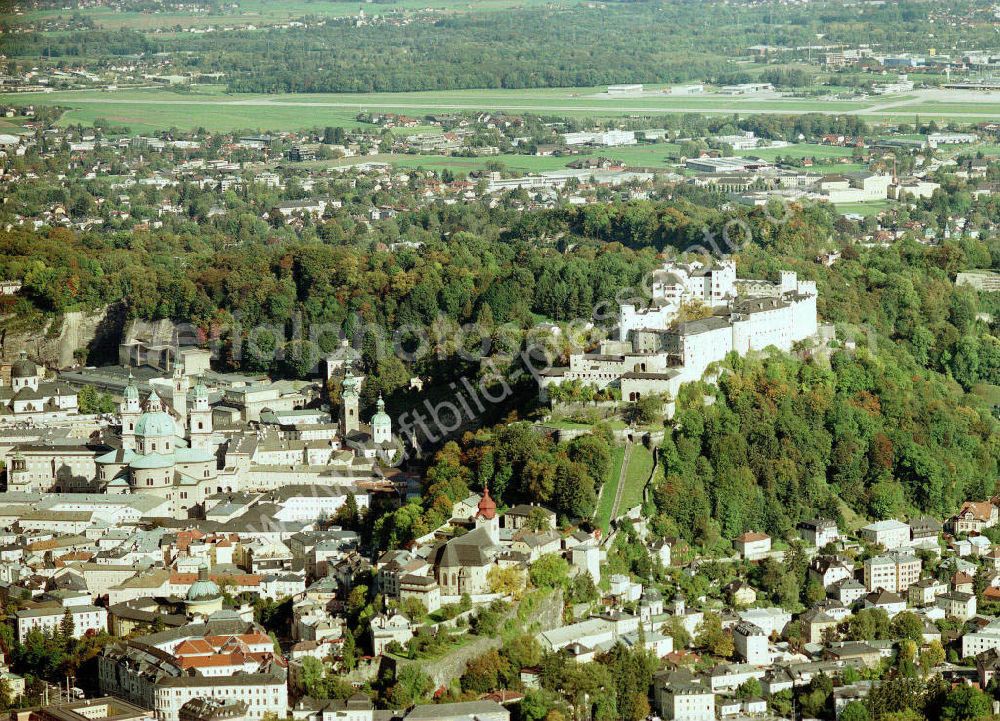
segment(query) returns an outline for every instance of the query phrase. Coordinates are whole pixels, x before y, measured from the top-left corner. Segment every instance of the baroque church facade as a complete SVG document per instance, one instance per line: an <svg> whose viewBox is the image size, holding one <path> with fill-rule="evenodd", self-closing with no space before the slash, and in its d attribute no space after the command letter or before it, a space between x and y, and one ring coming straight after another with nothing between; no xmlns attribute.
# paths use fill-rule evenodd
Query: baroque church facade
<svg viewBox="0 0 1000 721"><path fill-rule="evenodd" d="M155 495L167 501L175 518L186 518L211 495L217 491L218 462L212 438L212 418L207 389L200 381L193 389L193 402L190 410L186 409L187 378L175 373L174 382L182 385L174 389L174 412L183 416L176 417L169 412L155 390L148 395L144 403L140 403L139 391L131 379L125 390L120 412L122 423L122 447L97 457L98 481L102 491L109 493L142 493Z"/></svg>
<svg viewBox="0 0 1000 721"><path fill-rule="evenodd" d="M209 390L199 378L191 389L192 380L177 363L172 378L162 380L143 398L135 379L130 375L118 407L119 425L74 443L33 443L16 445L8 457L7 491L142 494L162 498L163 515L178 519L201 517L207 500L215 494L240 490L247 483L259 484L260 474L288 469L262 451L259 460L248 459L245 465L230 464L228 455L239 442L249 439L261 448L268 432L254 427L229 428L225 433L215 433ZM364 475L365 470L393 462L403 450L392 434L392 421L380 396L369 424L360 421L360 393L363 379L348 369L344 379L339 428L334 436L304 443L324 444L351 454L350 463L331 464L333 483L341 482L335 473ZM24 358L11 369L16 398L50 392L33 363ZM327 481L322 460L306 467L305 473L312 473L320 484Z"/></svg>
<svg viewBox="0 0 1000 721"><path fill-rule="evenodd" d="M68 385L44 381L44 371L27 357L26 353L22 351L19 358L10 365L10 386L5 386L0 380L0 421L15 422L27 421L34 422L54 420L78 413L78 392Z"/></svg>

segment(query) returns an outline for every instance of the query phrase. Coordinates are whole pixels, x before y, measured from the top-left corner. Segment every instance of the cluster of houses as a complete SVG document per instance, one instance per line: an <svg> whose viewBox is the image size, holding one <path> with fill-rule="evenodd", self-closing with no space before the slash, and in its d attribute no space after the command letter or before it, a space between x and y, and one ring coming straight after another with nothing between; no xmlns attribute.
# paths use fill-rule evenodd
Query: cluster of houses
<svg viewBox="0 0 1000 721"><path fill-rule="evenodd" d="M762 138L749 131L686 139L705 147L692 157L678 157L673 165L663 163L669 154L663 141L682 141L664 128L641 129L603 128L575 130L567 123L539 123L538 119L501 113L449 114L419 118L383 113L358 116L372 128L303 132L133 135L58 127L26 117L22 133L0 134L0 157L36 156L49 162L65 160L65 171L56 179L4 162L0 186L12 190L24 183L92 181L93 202L77 205L57 200L46 205L9 203L4 207L4 227L156 230L195 218L200 222L219 222L244 217L248 210L269 223L282 223L298 230L311 221L349 214L357 223L376 223L430 203L497 202L507 191L524 191L515 202L527 209L596 202L602 188L612 187L623 197L644 200L683 182L724 193L736 202L760 206L772 200L829 202L838 205L883 204L888 200L910 203L929 198L940 188L939 170L968 181L976 197L992 194L986 158L959 164L947 154L936 157L928 149L968 146L995 134L985 126L974 132L933 132L920 141L894 135L869 139L830 135L816 139L825 145L854 146L875 162L873 169L843 173L835 163L824 173L806 156L799 167L760 158L757 150L790 147L790 158L798 154L793 143ZM533 173L487 170L465 174L395 168L394 155L500 156L499 163L511 154L566 155L566 167ZM916 168L905 176L878 160L901 148L915 154ZM250 209L226 199L228 192L263 191L276 200ZM197 209L183 200L188 185L217 193L217 202ZM368 196L369 207L343 207L346 190ZM642 143L651 161L636 160L634 147ZM719 148L733 148L734 156L724 156ZM616 158L616 147L631 154ZM150 205L148 193L155 190L156 199ZM6 108L11 115L24 108Z"/></svg>

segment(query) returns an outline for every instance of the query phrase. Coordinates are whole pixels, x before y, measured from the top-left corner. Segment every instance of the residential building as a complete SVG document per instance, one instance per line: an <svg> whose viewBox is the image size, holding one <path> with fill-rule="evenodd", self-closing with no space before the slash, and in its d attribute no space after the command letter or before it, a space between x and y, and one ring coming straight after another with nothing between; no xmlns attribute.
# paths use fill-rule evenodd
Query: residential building
<svg viewBox="0 0 1000 721"><path fill-rule="evenodd" d="M907 605L905 599L895 593L884 590L880 590L869 594L865 597L864 608L878 608L886 611L890 618L905 610Z"/></svg>
<svg viewBox="0 0 1000 721"><path fill-rule="evenodd" d="M967 658L992 649L1000 650L1000 619L994 619L984 626L964 634L961 639L962 645L961 658Z"/></svg>
<svg viewBox="0 0 1000 721"><path fill-rule="evenodd" d="M985 529L995 526L998 520L998 507L989 501L975 502L966 500L957 514L950 519L948 525L952 533L957 534L980 533Z"/></svg>
<svg viewBox="0 0 1000 721"><path fill-rule="evenodd" d="M850 606L862 598L863 598L866 592L865 586L860 583L852 577L834 583L828 591L828 595L846 606Z"/></svg>
<svg viewBox="0 0 1000 721"><path fill-rule="evenodd" d="M823 635L826 630L831 629L836 629L838 621L823 611L813 608L802 614L799 618L800 628L808 642L816 644L823 642Z"/></svg>
<svg viewBox="0 0 1000 721"><path fill-rule="evenodd" d="M828 589L838 582L847 579L854 577L853 562L838 556L817 556L810 564L807 577L820 583L824 588Z"/></svg>
<svg viewBox="0 0 1000 721"><path fill-rule="evenodd" d="M947 592L948 588L946 584L933 578L925 578L917 581L909 586L908 591L908 595L909 603L914 606L925 606L935 604L938 596Z"/></svg>
<svg viewBox="0 0 1000 721"><path fill-rule="evenodd" d="M767 534L756 532L746 532L737 537L734 541L734 545L738 553L744 558L748 560L758 560L764 558L771 551L771 538Z"/></svg>
<svg viewBox="0 0 1000 721"><path fill-rule="evenodd" d="M380 656L389 645L394 643L404 646L413 638L412 625L406 617L399 613L377 614L370 621L370 630L372 638L374 656Z"/></svg>
<svg viewBox="0 0 1000 721"><path fill-rule="evenodd" d="M106 609L88 604L80 605L63 605L56 602L52 602L16 611L15 615L17 622L17 638L22 643L32 629L37 629L48 635L64 632L64 621L67 617L72 620L72 637L78 639L89 633L106 632L108 628L108 614Z"/></svg>
<svg viewBox="0 0 1000 721"><path fill-rule="evenodd" d="M762 665L769 664L771 660L768 637L760 627L748 621L740 621L733 630L733 639L737 656L749 664L756 665Z"/></svg>
<svg viewBox="0 0 1000 721"><path fill-rule="evenodd" d="M911 539L910 527L906 523L893 519L872 523L860 529L859 534L861 538L872 544L880 545L888 551L908 545Z"/></svg>
<svg viewBox="0 0 1000 721"><path fill-rule="evenodd" d="M715 721L715 694L710 688L694 683L683 684L679 683L671 683L658 690L657 696L660 706L659 711L661 716L667 721Z"/></svg>
<svg viewBox="0 0 1000 721"><path fill-rule="evenodd" d="M885 590L895 593L902 593L913 583L919 580L922 566L922 561L915 556L904 552L896 552L867 559L864 563L864 576L865 586L868 591Z"/></svg>
<svg viewBox="0 0 1000 721"><path fill-rule="evenodd" d="M799 532L804 541L818 548L822 548L831 543L836 542L839 538L839 530L835 521L823 518L800 522L798 525Z"/></svg>
<svg viewBox="0 0 1000 721"><path fill-rule="evenodd" d="M968 620L976 615L977 607L977 597L972 593L966 593L953 591L940 594L937 596L936 601L937 606L945 611L946 615L952 617L956 618L963 622Z"/></svg>

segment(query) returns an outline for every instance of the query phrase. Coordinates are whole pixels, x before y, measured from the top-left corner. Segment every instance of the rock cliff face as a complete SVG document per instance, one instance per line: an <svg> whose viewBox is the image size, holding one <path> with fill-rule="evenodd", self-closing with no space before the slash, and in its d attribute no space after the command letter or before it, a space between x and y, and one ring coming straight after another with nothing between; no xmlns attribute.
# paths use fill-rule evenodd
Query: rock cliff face
<svg viewBox="0 0 1000 721"><path fill-rule="evenodd" d="M118 348L125 325L125 310L119 305L113 305L91 312L76 311L52 318L42 325L29 331L0 330L0 361L9 362L17 358L21 351L26 351L31 358L50 367L63 368L71 366L79 361L73 355L79 349L86 354L82 359L86 364L98 365L118 362Z"/></svg>

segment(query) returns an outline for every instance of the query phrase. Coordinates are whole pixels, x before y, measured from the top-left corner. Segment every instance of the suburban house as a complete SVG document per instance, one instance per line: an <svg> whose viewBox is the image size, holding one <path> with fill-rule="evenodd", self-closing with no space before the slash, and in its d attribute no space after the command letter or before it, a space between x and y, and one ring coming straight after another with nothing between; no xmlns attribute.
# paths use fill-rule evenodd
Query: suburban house
<svg viewBox="0 0 1000 721"><path fill-rule="evenodd" d="M966 501L957 514L950 519L948 523L951 531L956 534L978 533L987 528L995 526L998 520L998 507L988 501L977 502L971 501Z"/></svg>
<svg viewBox="0 0 1000 721"><path fill-rule="evenodd" d="M759 560L766 556L771 550L771 538L766 534L758 532L747 532L737 537L734 541L734 545L740 556L748 560Z"/></svg>
<svg viewBox="0 0 1000 721"><path fill-rule="evenodd" d="M822 548L831 543L836 542L839 538L839 530L835 521L828 519L812 519L814 520L804 521L798 524L798 529L800 534L804 541L818 548Z"/></svg>

